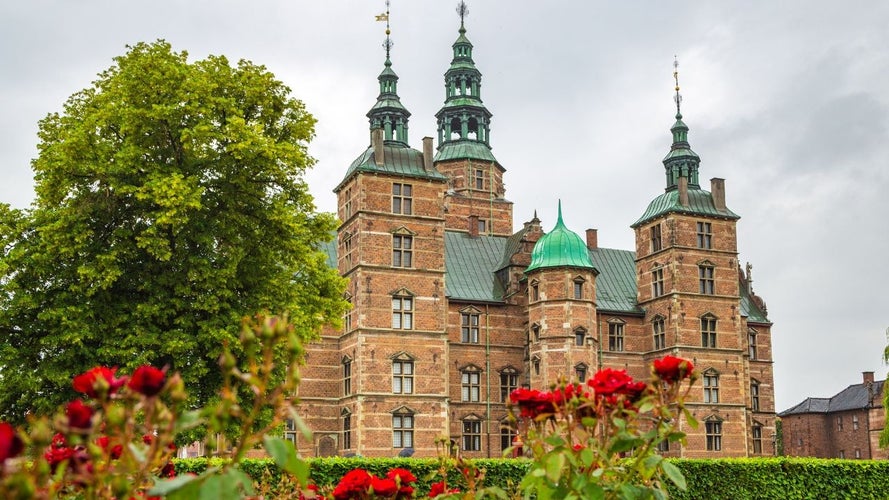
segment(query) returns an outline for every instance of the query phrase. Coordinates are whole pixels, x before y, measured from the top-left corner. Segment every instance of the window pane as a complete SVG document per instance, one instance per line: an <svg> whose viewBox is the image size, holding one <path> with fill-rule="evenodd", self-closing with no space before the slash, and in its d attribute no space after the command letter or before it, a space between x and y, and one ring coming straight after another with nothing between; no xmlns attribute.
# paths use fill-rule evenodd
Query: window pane
<svg viewBox="0 0 889 500"><path fill-rule="evenodd" d="M412 310L412 298L406 297L404 298L403 299L403 309L406 310Z"/></svg>
<svg viewBox="0 0 889 500"><path fill-rule="evenodd" d="M403 237L401 241L401 248L406 249L404 250L411 249L412 245L412 237Z"/></svg>
<svg viewBox="0 0 889 500"><path fill-rule="evenodd" d="M405 449L406 448L413 447L413 432L411 431L404 431L404 438L403 440Z"/></svg>
<svg viewBox="0 0 889 500"><path fill-rule="evenodd" d="M413 379L408 377L407 377L403 379L403 383L404 389L403 393L407 394L411 394L413 392L412 389L412 383Z"/></svg>
<svg viewBox="0 0 889 500"><path fill-rule="evenodd" d="M401 267L412 267L412 254L409 252L404 252L403 259L403 263Z"/></svg>
<svg viewBox="0 0 889 500"><path fill-rule="evenodd" d="M412 196L412 185L406 184L404 185L403 186L403 196L408 197Z"/></svg>
<svg viewBox="0 0 889 500"><path fill-rule="evenodd" d="M412 375L413 373L413 363L407 362L406 363L402 363L403 369L403 373L406 375Z"/></svg>
<svg viewBox="0 0 889 500"><path fill-rule="evenodd" d="M402 328L402 321L401 314L399 313L393 313L392 318L392 328L398 329Z"/></svg>
<svg viewBox="0 0 889 500"><path fill-rule="evenodd" d="M402 393L402 379L399 377L395 377L397 378L393 378L393 393Z"/></svg>
<svg viewBox="0 0 889 500"><path fill-rule="evenodd" d="M412 329L412 314L410 313L404 313L403 316L403 328L406 329Z"/></svg>

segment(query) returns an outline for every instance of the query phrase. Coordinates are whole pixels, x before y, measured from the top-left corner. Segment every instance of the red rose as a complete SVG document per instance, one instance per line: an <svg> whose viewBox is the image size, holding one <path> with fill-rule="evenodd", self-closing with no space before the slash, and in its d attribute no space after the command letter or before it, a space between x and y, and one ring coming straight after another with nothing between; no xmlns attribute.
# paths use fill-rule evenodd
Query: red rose
<svg viewBox="0 0 889 500"><path fill-rule="evenodd" d="M553 394L547 393L532 389L520 388L513 391L510 395L510 399L513 404L519 406L521 417L534 418L543 413L550 413L554 411L553 404Z"/></svg>
<svg viewBox="0 0 889 500"><path fill-rule="evenodd" d="M142 435L142 439L143 443L150 446L152 444L153 440L153 435L149 434Z"/></svg>
<svg viewBox="0 0 889 500"><path fill-rule="evenodd" d="M624 395L631 401L637 399L644 391L647 385L643 382L636 382L633 378L629 376L625 370L615 370L608 367L597 372L587 383L590 386L594 389L596 400L606 399L610 403L614 398L609 399L609 396Z"/></svg>
<svg viewBox="0 0 889 500"><path fill-rule="evenodd" d="M94 411L91 407L84 404L82 400L77 399L67 404L65 412L68 418L68 423L70 427L85 429L90 428L92 423L91 421Z"/></svg>
<svg viewBox="0 0 889 500"><path fill-rule="evenodd" d="M0 422L0 468L6 459L16 457L23 449L23 443L16 430L12 425L6 422Z"/></svg>
<svg viewBox="0 0 889 500"><path fill-rule="evenodd" d="M347 500L351 498L357 497L365 493L370 486L373 478L368 472L362 469L353 469L344 475L333 491L333 495L336 500Z"/></svg>
<svg viewBox="0 0 889 500"><path fill-rule="evenodd" d="M75 449L68 447L58 447L52 446L44 453L44 457L54 472L61 463L67 460L70 462L74 457L75 453Z"/></svg>
<svg viewBox="0 0 889 500"><path fill-rule="evenodd" d="M575 398L580 398L584 397L583 387L579 384L569 384L565 386L556 388L552 392L552 401L555 406L561 406Z"/></svg>
<svg viewBox="0 0 889 500"><path fill-rule="evenodd" d="M146 396L153 396L159 393L163 387L165 382L165 372L151 366L144 365L137 368L127 384L129 388Z"/></svg>
<svg viewBox="0 0 889 500"><path fill-rule="evenodd" d="M121 457L122 451L122 445L118 444L114 446L109 450L110 439L106 436L102 436L96 439L96 444L100 446L107 454L108 452L110 458L115 460Z"/></svg>
<svg viewBox="0 0 889 500"><path fill-rule="evenodd" d="M160 474L161 477L172 478L176 477L176 472L174 463L168 461L166 465L161 469Z"/></svg>
<svg viewBox="0 0 889 500"><path fill-rule="evenodd" d="M97 398L101 394L113 394L126 382L126 378L114 378L117 368L95 367L86 372L77 376L73 380L73 386L74 390L85 394L92 398Z"/></svg>
<svg viewBox="0 0 889 500"><path fill-rule="evenodd" d="M402 485L412 483L417 481L417 478L408 470L401 468L394 468L388 472L386 478L398 481Z"/></svg>
<svg viewBox="0 0 889 500"><path fill-rule="evenodd" d="M398 487L395 481L391 479L372 477L371 482L371 487L376 496L391 497L397 493Z"/></svg>
<svg viewBox="0 0 889 500"><path fill-rule="evenodd" d="M694 367L691 361L668 355L661 359L657 359L653 361L653 372L663 381L669 383L673 383L686 378L690 377L693 372Z"/></svg>
<svg viewBox="0 0 889 500"><path fill-rule="evenodd" d="M445 481L441 481L436 483L432 484L428 495L429 498L434 498L440 495L444 494L459 493L459 489L447 489Z"/></svg>

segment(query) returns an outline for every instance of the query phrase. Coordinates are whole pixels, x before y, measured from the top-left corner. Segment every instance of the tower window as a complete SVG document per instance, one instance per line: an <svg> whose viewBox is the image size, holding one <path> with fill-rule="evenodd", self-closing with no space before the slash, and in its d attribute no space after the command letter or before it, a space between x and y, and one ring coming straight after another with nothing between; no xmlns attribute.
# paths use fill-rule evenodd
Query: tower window
<svg viewBox="0 0 889 500"><path fill-rule="evenodd" d="M624 323L609 323L608 327L609 329L608 345L609 351L616 352L622 352L624 349Z"/></svg>
<svg viewBox="0 0 889 500"><path fill-rule="evenodd" d="M393 183L392 188L392 212L396 214L403 214L408 215L412 214L412 184Z"/></svg>
<svg viewBox="0 0 889 500"><path fill-rule="evenodd" d="M461 313L461 342L466 343L479 343L479 323L480 315L476 313Z"/></svg>
<svg viewBox="0 0 889 500"><path fill-rule="evenodd" d="M477 224L477 229L479 234L483 234L487 233L487 221L484 219L478 219Z"/></svg>
<svg viewBox="0 0 889 500"><path fill-rule="evenodd" d="M658 268L652 271L652 297L658 297L664 294L664 281L663 268Z"/></svg>
<svg viewBox="0 0 889 500"><path fill-rule="evenodd" d="M540 359L536 357L532 360L532 365L534 372L535 375L540 375Z"/></svg>
<svg viewBox="0 0 889 500"><path fill-rule="evenodd" d="M344 209L343 207L344 215L344 220L349 218L352 214L352 193L351 188L347 188L344 193Z"/></svg>
<svg viewBox="0 0 889 500"><path fill-rule="evenodd" d="M484 184L485 178L483 169L475 169L474 174L474 182L476 190L484 190Z"/></svg>
<svg viewBox="0 0 889 500"><path fill-rule="evenodd" d="M414 414L408 413L403 413L401 414L393 414L393 448L408 448L413 447Z"/></svg>
<svg viewBox="0 0 889 500"><path fill-rule="evenodd" d="M699 268L699 292L702 294L713 295L715 292L714 267L707 265L701 265Z"/></svg>
<svg viewBox="0 0 889 500"><path fill-rule="evenodd" d="M352 258L353 240L352 242L353 237L350 233L346 233L343 237L343 248L344 260L347 268L351 267L353 262Z"/></svg>
<svg viewBox="0 0 889 500"><path fill-rule="evenodd" d="M392 365L392 392L396 394L413 394L413 386L414 366L413 361L407 360L395 360Z"/></svg>
<svg viewBox="0 0 889 500"><path fill-rule="evenodd" d="M843 416L838 416L836 417L837 431L842 431L844 430L843 421Z"/></svg>
<svg viewBox="0 0 889 500"><path fill-rule="evenodd" d="M575 346L581 347L584 346L587 331L582 328L579 328L574 331L575 341Z"/></svg>
<svg viewBox="0 0 889 500"><path fill-rule="evenodd" d="M392 259L394 267L402 267L407 268L412 267L412 260L413 236L401 235L395 234L397 235L393 235L393 257Z"/></svg>
<svg viewBox="0 0 889 500"><path fill-rule="evenodd" d="M703 377L704 403L719 403L719 374L712 370L711 371L705 372Z"/></svg>
<svg viewBox="0 0 889 500"><path fill-rule="evenodd" d="M750 360L754 360L758 359L757 344L757 335L756 330L750 329L747 336L748 342L748 354Z"/></svg>
<svg viewBox="0 0 889 500"><path fill-rule="evenodd" d="M530 290L531 302L535 302L540 300L539 289L539 285L536 281L531 283Z"/></svg>
<svg viewBox="0 0 889 500"><path fill-rule="evenodd" d="M535 324L531 327L533 339L536 343L540 341L540 326L536 324Z"/></svg>
<svg viewBox="0 0 889 500"><path fill-rule="evenodd" d="M853 415L852 419L853 429L854 430L858 430L859 428L859 419L858 415Z"/></svg>
<svg viewBox="0 0 889 500"><path fill-rule="evenodd" d="M575 374L578 381L582 383L586 381L588 368L586 364L580 363L574 367L575 369Z"/></svg>
<svg viewBox="0 0 889 500"><path fill-rule="evenodd" d="M708 451L721 451L722 423L721 421L713 419L714 420L709 420L705 423L706 435L706 447Z"/></svg>
<svg viewBox="0 0 889 500"><path fill-rule="evenodd" d="M583 290L584 280L581 278L576 278L573 282L573 295L574 299L578 300L583 299Z"/></svg>
<svg viewBox="0 0 889 500"><path fill-rule="evenodd" d="M717 321L715 317L707 315L701 318L700 322L701 324L701 331L702 347L713 348L717 347L717 338L716 329Z"/></svg>
<svg viewBox="0 0 889 500"><path fill-rule="evenodd" d="M757 454L762 454L762 426L755 423L752 427L752 432L753 452Z"/></svg>
<svg viewBox="0 0 889 500"><path fill-rule="evenodd" d="M665 326L663 318L658 318L653 321L652 325L653 331L654 349L657 350L666 348L665 333Z"/></svg>
<svg viewBox="0 0 889 500"><path fill-rule="evenodd" d="M465 369L461 373L461 401L466 402L476 402L480 401L480 373L478 369L474 367Z"/></svg>
<svg viewBox="0 0 889 500"><path fill-rule="evenodd" d="M505 368L500 374L500 398L501 402L509 402L509 394L513 391L517 389L518 374L517 371L511 368Z"/></svg>
<svg viewBox="0 0 889 500"><path fill-rule="evenodd" d="M468 418L463 421L463 451L481 451L481 421L474 418Z"/></svg>
<svg viewBox="0 0 889 500"><path fill-rule="evenodd" d="M752 411L756 412L760 411L760 383L754 380L751 383L750 391L751 389L751 407Z"/></svg>
<svg viewBox="0 0 889 500"><path fill-rule="evenodd" d="M344 396L349 396L352 392L351 384L352 374L351 368L352 360L347 358L343 360L343 390Z"/></svg>
<svg viewBox="0 0 889 500"><path fill-rule="evenodd" d="M712 228L711 223L707 222L697 222L697 247L703 249L712 249Z"/></svg>
<svg viewBox="0 0 889 500"><path fill-rule="evenodd" d="M661 224L656 224L650 228L651 248L651 252L656 252L662 249L661 228Z"/></svg>
<svg viewBox="0 0 889 500"><path fill-rule="evenodd" d="M413 310L413 298L405 296L392 296L392 328L397 329L410 330L413 326L412 322Z"/></svg>

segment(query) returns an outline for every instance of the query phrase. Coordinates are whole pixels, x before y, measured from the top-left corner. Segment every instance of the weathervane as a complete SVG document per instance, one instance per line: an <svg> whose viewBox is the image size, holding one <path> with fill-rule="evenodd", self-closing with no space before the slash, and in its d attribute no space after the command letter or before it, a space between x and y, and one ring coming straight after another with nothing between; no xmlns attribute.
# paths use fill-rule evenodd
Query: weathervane
<svg viewBox="0 0 889 500"><path fill-rule="evenodd" d="M674 70L673 74L675 83L675 91L676 93L674 99L676 104L677 110L677 119L681 117L680 107L682 99L680 92L680 88L678 80L678 65L679 67L678 59L676 55L674 55L674 60L673 67L674 65Z"/></svg>
<svg viewBox="0 0 889 500"><path fill-rule="evenodd" d="M386 51L386 60L388 61L390 58L390 50L394 43L390 38L391 31L390 29L389 18L390 10L389 8L390 4L390 0L385 0L386 9L385 13L376 16L376 21L386 21L386 31L385 29L386 39L382 45Z"/></svg>
<svg viewBox="0 0 889 500"><path fill-rule="evenodd" d="M465 18L468 14L468 8L465 2L462 0L457 5L456 11L460 17L461 21L461 28L460 26L461 33L465 32L464 23Z"/></svg>

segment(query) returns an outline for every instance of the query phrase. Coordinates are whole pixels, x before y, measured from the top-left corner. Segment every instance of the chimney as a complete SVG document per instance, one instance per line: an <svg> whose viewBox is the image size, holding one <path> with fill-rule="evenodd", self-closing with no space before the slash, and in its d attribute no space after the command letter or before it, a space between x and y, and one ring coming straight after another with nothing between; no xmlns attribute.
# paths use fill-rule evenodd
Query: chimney
<svg viewBox="0 0 889 500"><path fill-rule="evenodd" d="M726 209L725 198L725 180L721 178L711 178L711 192L715 208L718 210L722 211Z"/></svg>
<svg viewBox="0 0 889 500"><path fill-rule="evenodd" d="M687 176L681 175L678 180L679 201L681 206L685 207L689 207L688 188L688 181Z"/></svg>
<svg viewBox="0 0 889 500"><path fill-rule="evenodd" d="M431 172L433 168L433 139L427 136L422 138L423 146L423 162L424 168L427 172Z"/></svg>
<svg viewBox="0 0 889 500"><path fill-rule="evenodd" d="M471 215L468 217L469 225L469 233L470 237L477 238L479 235L478 229L479 229L479 215Z"/></svg>
<svg viewBox="0 0 889 500"><path fill-rule="evenodd" d="M377 128L372 130L371 135L372 144L376 166L384 166L384 152L383 148L384 138L384 132L382 128Z"/></svg>
<svg viewBox="0 0 889 500"><path fill-rule="evenodd" d="M597 229L590 228L586 230L586 244L588 249L592 250L598 248Z"/></svg>
<svg viewBox="0 0 889 500"><path fill-rule="evenodd" d="M870 371L866 371L864 372L863 373L863 382L865 385L874 383L874 372Z"/></svg>

